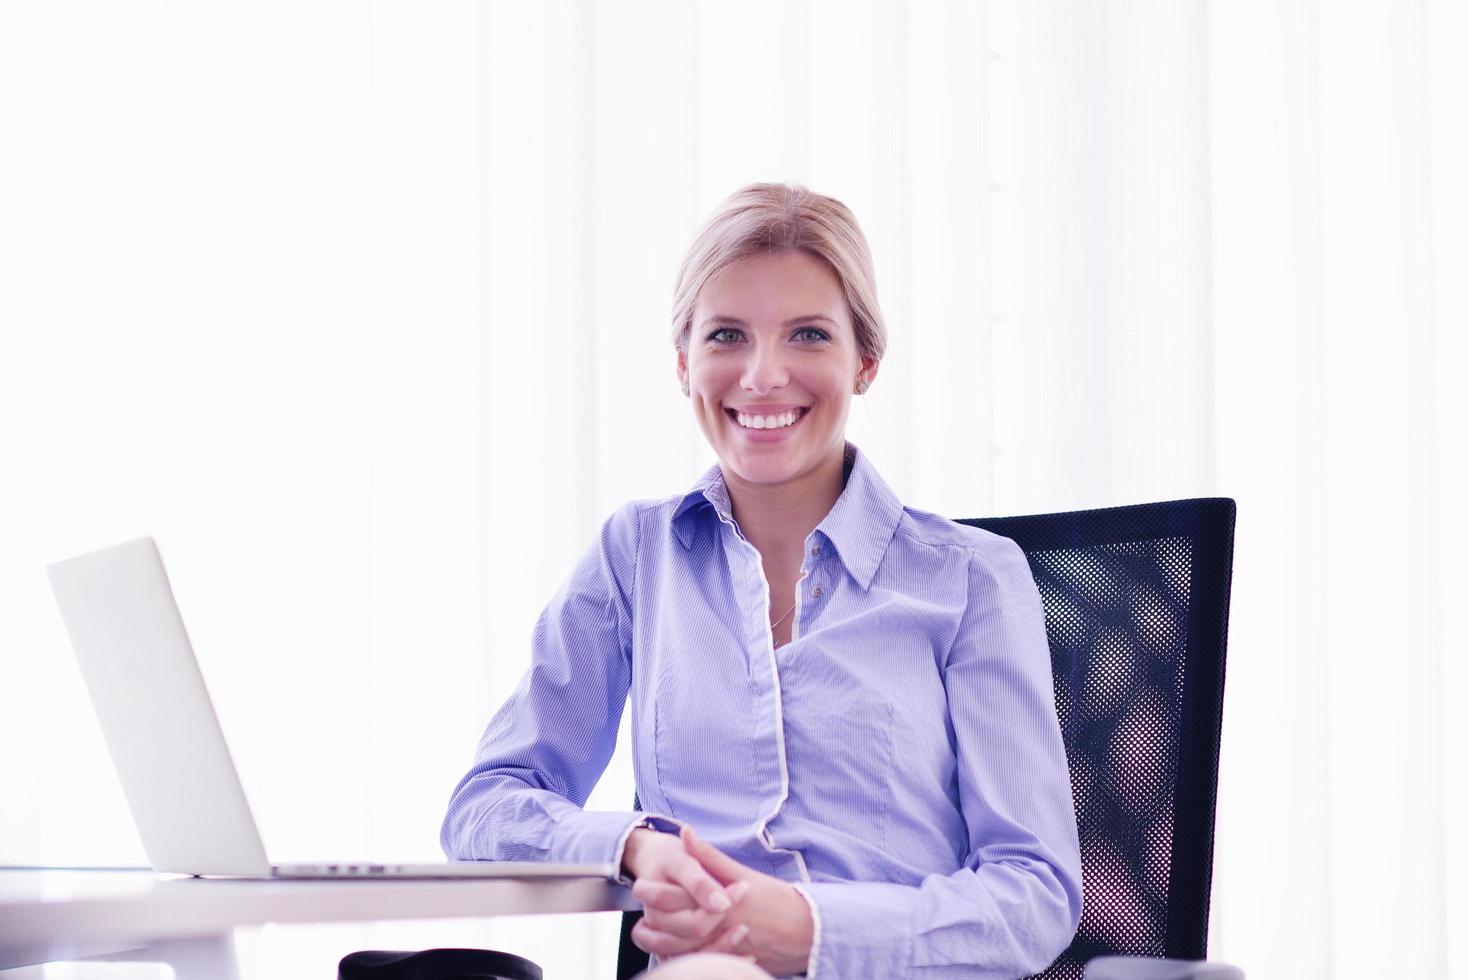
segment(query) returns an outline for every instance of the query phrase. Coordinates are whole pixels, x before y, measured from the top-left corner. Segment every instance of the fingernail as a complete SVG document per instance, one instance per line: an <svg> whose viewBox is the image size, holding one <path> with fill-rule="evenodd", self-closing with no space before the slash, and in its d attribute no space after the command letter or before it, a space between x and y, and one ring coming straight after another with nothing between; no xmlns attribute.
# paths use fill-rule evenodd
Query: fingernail
<svg viewBox="0 0 1468 980"><path fill-rule="evenodd" d="M731 906L730 900L724 892L714 892L709 899L708 904L713 911L720 912L727 911Z"/></svg>
<svg viewBox="0 0 1468 980"><path fill-rule="evenodd" d="M739 925L731 937L731 948L736 947L749 935L749 928L745 925Z"/></svg>

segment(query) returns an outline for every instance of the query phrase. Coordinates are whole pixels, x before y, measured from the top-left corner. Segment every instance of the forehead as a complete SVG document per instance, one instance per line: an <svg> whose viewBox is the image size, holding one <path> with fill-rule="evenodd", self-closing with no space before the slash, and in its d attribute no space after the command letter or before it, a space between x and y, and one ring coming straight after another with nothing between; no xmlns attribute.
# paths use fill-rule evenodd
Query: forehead
<svg viewBox="0 0 1468 980"><path fill-rule="evenodd" d="M848 320L843 293L836 275L823 259L802 251L750 255L725 267L709 281L700 294L695 309L696 323L711 317L729 317L757 324L766 321L782 324L789 318L821 314L845 324Z"/></svg>

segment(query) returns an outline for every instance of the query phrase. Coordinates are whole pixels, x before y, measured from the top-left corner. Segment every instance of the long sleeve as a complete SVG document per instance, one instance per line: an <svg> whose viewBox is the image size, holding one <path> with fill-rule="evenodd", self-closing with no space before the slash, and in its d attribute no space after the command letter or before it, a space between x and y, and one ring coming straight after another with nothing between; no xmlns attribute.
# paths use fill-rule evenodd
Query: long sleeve
<svg viewBox="0 0 1468 980"><path fill-rule="evenodd" d="M969 600L947 660L944 682L957 758L957 792L968 835L963 867L951 874L931 874L919 884L820 882L798 885L813 905L817 928L810 968L812 980L865 976L1015 978L1043 970L1066 948L1078 927L1082 906L1081 861L1066 757L1055 710L1049 653L1040 598L1023 552L1010 540L993 537L976 549L969 562Z"/></svg>
<svg viewBox="0 0 1468 980"><path fill-rule="evenodd" d="M639 542L639 514L636 502L621 507L602 526L600 534L540 616L532 634L532 662L513 694L491 719L478 747L474 764L453 792L441 830L441 845L449 858L615 864L636 815L630 812L589 812L581 809L611 757L630 684L631 605Z"/></svg>

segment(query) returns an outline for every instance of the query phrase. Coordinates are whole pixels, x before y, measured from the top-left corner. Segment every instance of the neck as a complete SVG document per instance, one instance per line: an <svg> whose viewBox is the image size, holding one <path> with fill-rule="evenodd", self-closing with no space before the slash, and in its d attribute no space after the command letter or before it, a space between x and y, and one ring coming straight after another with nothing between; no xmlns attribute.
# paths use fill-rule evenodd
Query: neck
<svg viewBox="0 0 1468 980"><path fill-rule="evenodd" d="M806 539L832 509L845 487L844 444L812 471L793 482L776 486L748 483L724 470L725 480L736 520L741 531L768 561L786 559L793 555L798 562Z"/></svg>

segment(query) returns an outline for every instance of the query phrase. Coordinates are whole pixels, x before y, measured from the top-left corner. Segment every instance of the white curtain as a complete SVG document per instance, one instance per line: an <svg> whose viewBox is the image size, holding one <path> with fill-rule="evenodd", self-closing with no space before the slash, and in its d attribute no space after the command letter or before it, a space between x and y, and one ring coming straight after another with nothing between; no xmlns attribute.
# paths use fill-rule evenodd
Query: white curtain
<svg viewBox="0 0 1468 980"><path fill-rule="evenodd" d="M1464 50L1468 15L1445 0L1224 3L826 0L176 4L20 3L0 7L0 510L0 862L125 865L143 860L44 578L44 563L147 532L156 539L272 857L436 858L437 819L485 721L525 668L531 625L606 515L624 500L680 493L713 459L675 383L668 319L673 277L687 239L718 200L750 180L796 180L851 204L871 241L892 342L875 387L853 407L849 431L908 505L960 517L1083 508L1208 494L1239 500L1210 952L1258 977L1468 976L1464 825L1465 673L1449 631L1449 597L1464 592L1463 448L1468 202ZM349 948L486 943L529 954L555 975L611 976L617 922L609 916L242 930L244 966L262 976L318 976ZM619 752L591 805L623 809L631 799L630 765Z"/></svg>

